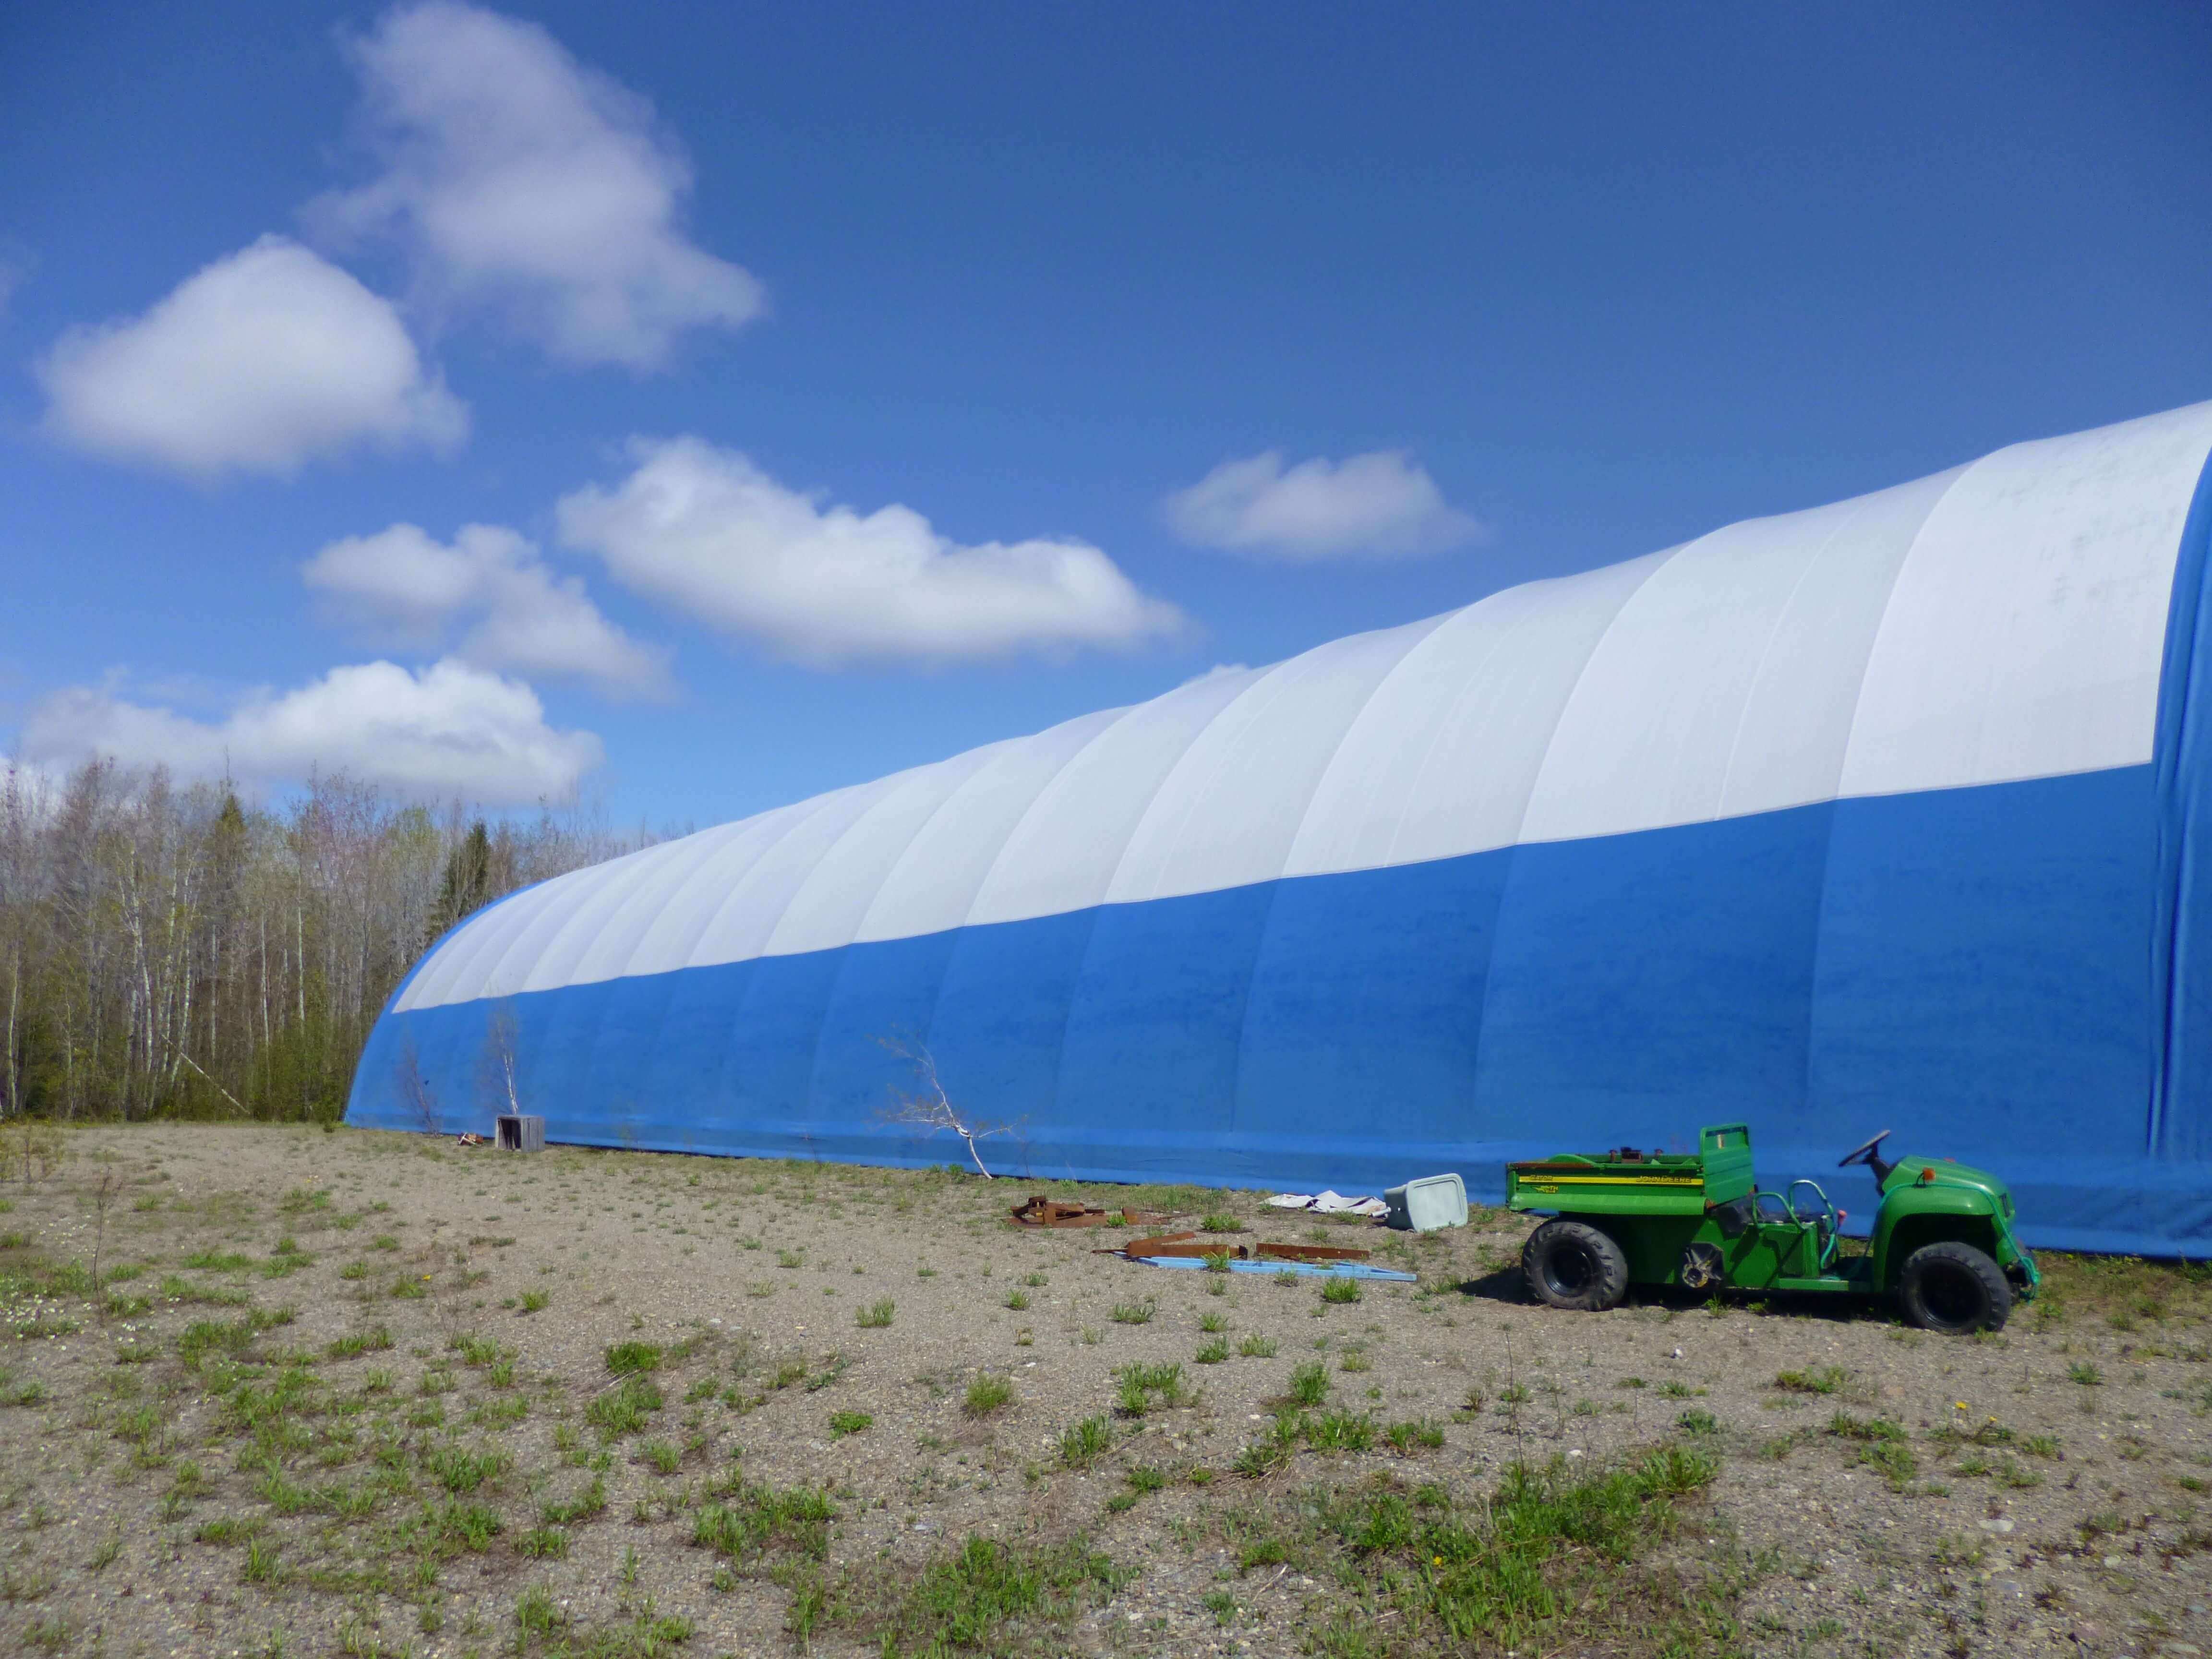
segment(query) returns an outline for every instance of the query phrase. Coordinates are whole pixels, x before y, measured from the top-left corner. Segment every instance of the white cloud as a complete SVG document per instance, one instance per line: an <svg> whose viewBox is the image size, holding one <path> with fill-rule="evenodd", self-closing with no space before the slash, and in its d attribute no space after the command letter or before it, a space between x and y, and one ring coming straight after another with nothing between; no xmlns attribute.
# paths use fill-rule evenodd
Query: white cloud
<svg viewBox="0 0 2212 1659"><path fill-rule="evenodd" d="M368 185L312 204L307 222L338 242L389 237L411 263L420 298L438 309L488 309L568 362L652 368L665 360L678 333L695 325L738 326L762 312L764 290L750 274L698 248L681 231L679 209L692 184L688 163L642 99L573 58L543 27L446 0L393 9L353 50L364 91L365 131L384 171Z"/></svg>
<svg viewBox="0 0 2212 1659"><path fill-rule="evenodd" d="M551 729L538 697L526 684L444 659L417 673L385 660L341 667L289 692L257 692L216 724L124 699L108 690L82 686L63 690L34 707L21 730L20 744L27 759L64 766L99 755L133 766L164 765L184 776L296 781L313 772L339 773L422 797L452 797L505 805L571 796L582 775L604 760L600 739L588 732Z"/></svg>
<svg viewBox="0 0 2212 1659"><path fill-rule="evenodd" d="M1196 484L1170 495L1164 504L1170 526L1189 544L1287 562L1314 562L1342 556L1409 556L1437 552L1486 535L1479 521L1448 506L1431 477L1402 452L1383 451L1353 456L1339 464L1317 457L1285 470L1279 451L1220 464Z"/></svg>
<svg viewBox="0 0 2212 1659"><path fill-rule="evenodd" d="M665 696L672 690L665 653L641 645L606 618L587 596L580 578L555 576L527 539L503 526L465 526L448 546L415 526L401 522L371 536L344 538L325 546L303 568L303 578L336 617L400 645L428 648L441 646L457 624L473 623L453 649L458 659L479 666L532 677L587 680L618 695Z"/></svg>
<svg viewBox="0 0 2212 1659"><path fill-rule="evenodd" d="M937 532L921 514L896 504L864 514L783 487L738 453L684 437L669 441L632 441L635 471L611 492L590 486L561 501L557 518L564 544L596 552L618 580L729 634L755 637L793 658L825 664L859 657L949 660L1001 655L1024 649L1127 646L1182 626L1175 607L1142 593L1100 549L1078 541L1042 539L961 547Z"/></svg>
<svg viewBox="0 0 2212 1659"><path fill-rule="evenodd" d="M36 368L49 401L46 427L66 442L89 451L209 478L229 471L291 475L310 459L368 442L392 447L418 444L448 452L465 437L467 411L425 368L393 307L351 276L295 242L270 235L205 267L141 316L68 331Z"/></svg>

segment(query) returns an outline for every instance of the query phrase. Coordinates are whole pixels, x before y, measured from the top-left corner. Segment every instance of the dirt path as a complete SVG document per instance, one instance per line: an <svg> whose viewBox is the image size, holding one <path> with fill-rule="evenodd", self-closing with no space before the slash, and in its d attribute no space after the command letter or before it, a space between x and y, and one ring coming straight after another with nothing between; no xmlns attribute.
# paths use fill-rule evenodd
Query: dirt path
<svg viewBox="0 0 2212 1659"><path fill-rule="evenodd" d="M561 1149L530 1158L354 1132L169 1127L5 1141L0 1274L12 1337L0 1363L0 1652L235 1653L867 1653L964 1632L988 1650L1180 1655L1504 1651L1444 1630L1494 1561L1446 1559L1447 1536L1491 1549L1483 1506L1512 1464L1557 1465L1559 1490L1667 1445L1684 1455L1674 1497L1638 1497L1611 1544L1575 1534L1541 1567L1555 1609L1522 1628L1545 1652L1736 1651L1771 1654L2211 1654L2212 1288L2203 1276L2136 1264L2053 1263L2054 1294L1988 1340L1925 1339L1878 1316L1645 1303L1600 1316L1561 1316L1521 1301L1512 1217L1417 1240L1265 1211L1254 1194L981 1182L972 1176ZM1094 1253L1111 1235L1011 1230L1003 1212L1031 1189L1215 1215L1267 1237L1388 1246L1421 1280L1324 1304L1316 1280L1151 1268ZM96 1249L109 1312L89 1296Z"/></svg>

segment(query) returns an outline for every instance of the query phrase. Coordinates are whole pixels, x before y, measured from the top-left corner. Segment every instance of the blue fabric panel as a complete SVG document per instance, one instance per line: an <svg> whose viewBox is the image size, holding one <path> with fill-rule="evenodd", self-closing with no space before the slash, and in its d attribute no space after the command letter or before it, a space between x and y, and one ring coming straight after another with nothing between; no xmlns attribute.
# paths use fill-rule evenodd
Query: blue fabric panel
<svg viewBox="0 0 2212 1659"><path fill-rule="evenodd" d="M349 1121L415 1128L394 1072L407 1040L458 1126L489 1123L482 1068L488 1019L502 1005L518 1021L525 1098L558 1140L912 1164L958 1160L959 1143L884 1124L880 1110L902 1067L875 1039L924 1029L946 1087L971 1113L1019 1126L988 1155L1014 1174L1377 1189L1413 1175L1458 1169L1477 1195L1498 1197L1504 1159L1623 1142L1686 1147L1702 1124L1740 1116L1752 1123L1763 1183L1813 1176L1864 1224L1873 1194L1832 1159L1875 1128L1895 1127L1898 1145L1984 1163L2015 1182L2031 1243L2212 1255L2212 1164L2144 1155L2160 1019L2153 971L2158 866L2153 766L2033 782L1837 803L1726 821L1197 896L413 1012L380 1021L356 1077Z"/></svg>
<svg viewBox="0 0 2212 1659"><path fill-rule="evenodd" d="M2148 1150L2155 1157L2185 1161L2212 1160L2212 661L2211 592L2205 579L2212 555L2212 463L2209 463L2195 493L2179 552L2160 684L2155 757L2158 908L2152 940L2158 1021L2152 1034L2157 1065L2148 1134Z"/></svg>
<svg viewBox="0 0 2212 1659"><path fill-rule="evenodd" d="M1334 1141L1349 1121L1368 1123L1380 1137L1431 1146L1476 1139L1468 1082L1474 1073L1501 885L1514 865L1506 854L1273 884L1272 905L1252 976L1240 1042L1235 1127L1243 1136ZM1395 926L1366 925L1368 917L1389 917Z"/></svg>
<svg viewBox="0 0 2212 1659"><path fill-rule="evenodd" d="M1818 977L1810 1103L1847 1121L1925 1124L1978 1147L2048 1153L2054 1133L2085 1152L2142 1151L2154 1059L2147 1037L2154 1023L2148 945L2154 908L2150 768L2139 768L1987 788L1838 802Z"/></svg>

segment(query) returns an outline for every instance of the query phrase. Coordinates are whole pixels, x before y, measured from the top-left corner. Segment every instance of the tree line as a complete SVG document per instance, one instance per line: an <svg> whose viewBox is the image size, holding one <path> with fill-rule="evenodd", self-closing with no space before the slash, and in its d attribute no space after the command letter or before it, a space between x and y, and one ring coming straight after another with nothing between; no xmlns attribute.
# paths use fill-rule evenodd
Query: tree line
<svg viewBox="0 0 2212 1659"><path fill-rule="evenodd" d="M249 1117L267 1120L333 1119L343 1113L359 1051L386 1000L432 942L466 915L516 889L647 844L644 830L619 836L588 807L491 822L454 804L427 806L343 776L319 777L281 805L249 805L228 784L177 785L163 770L134 771L95 760L58 779L0 762L0 1118Z"/></svg>

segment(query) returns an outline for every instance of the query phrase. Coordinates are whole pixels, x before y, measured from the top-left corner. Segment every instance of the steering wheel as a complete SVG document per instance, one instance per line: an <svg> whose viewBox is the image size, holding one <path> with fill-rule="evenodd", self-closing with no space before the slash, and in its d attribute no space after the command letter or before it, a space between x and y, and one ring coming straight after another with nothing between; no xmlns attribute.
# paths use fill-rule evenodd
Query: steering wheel
<svg viewBox="0 0 2212 1659"><path fill-rule="evenodd" d="M1838 1162L1838 1168L1848 1167L1856 1163L1873 1164L1876 1150L1892 1132L1885 1129L1844 1156Z"/></svg>

